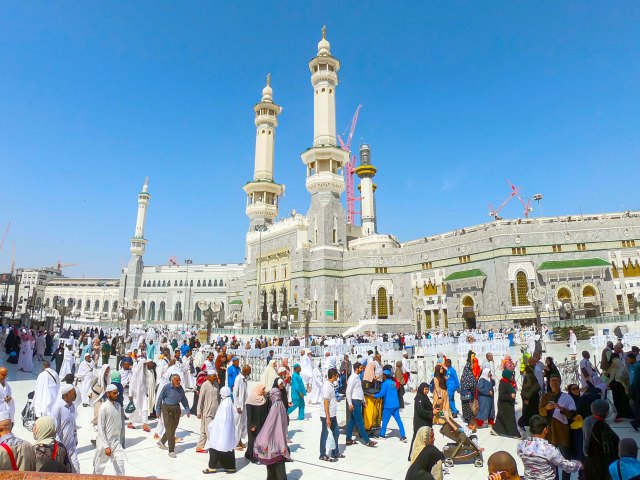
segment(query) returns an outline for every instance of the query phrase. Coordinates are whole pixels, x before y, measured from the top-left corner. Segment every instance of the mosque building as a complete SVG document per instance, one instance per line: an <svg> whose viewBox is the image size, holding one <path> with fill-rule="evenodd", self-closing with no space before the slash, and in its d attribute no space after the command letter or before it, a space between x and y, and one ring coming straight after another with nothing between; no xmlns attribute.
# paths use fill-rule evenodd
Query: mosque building
<svg viewBox="0 0 640 480"><path fill-rule="evenodd" d="M82 315L113 316L120 305L137 306L137 321L196 324L202 321L201 301L219 303L216 325L270 329L284 328L302 331L307 323L311 333L340 333L366 330L389 331L418 331L471 328L493 328L534 323L538 314L544 322L574 318L637 314L640 303L640 212L499 220L401 243L395 236L377 231L374 145L360 145L360 165L354 170L358 178L362 210L360 226L348 224L341 197L345 189L345 168L350 154L338 145L336 131L336 99L341 63L333 54L324 29L315 56L308 64L314 101L314 127L310 147L300 156L310 199L306 215L294 213L278 221L279 201L285 189L274 176L274 147L280 111L269 76L255 109L256 142L253 177L245 186L247 224L245 264L144 266L143 259L148 241L143 234L150 198L147 181L138 196L138 212L134 236L130 241L131 258L119 279L76 279L52 276L36 302L44 308L63 302ZM18 303L19 288L9 301Z"/></svg>

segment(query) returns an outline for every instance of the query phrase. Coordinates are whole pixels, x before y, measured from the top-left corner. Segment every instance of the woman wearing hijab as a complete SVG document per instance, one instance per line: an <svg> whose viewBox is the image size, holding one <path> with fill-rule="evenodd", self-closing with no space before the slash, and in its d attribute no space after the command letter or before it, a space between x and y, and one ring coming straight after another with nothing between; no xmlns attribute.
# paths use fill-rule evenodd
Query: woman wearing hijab
<svg viewBox="0 0 640 480"><path fill-rule="evenodd" d="M475 355L473 351L469 350L467 357L467 360L460 379L460 394L462 406L463 420L468 423L474 418L474 414L472 406L477 386L477 380L473 373L472 366L473 359Z"/></svg>
<svg viewBox="0 0 640 480"><path fill-rule="evenodd" d="M399 404L401 409L404 409L404 399L405 389L404 384L405 386L404 374L402 368L402 361L397 361L395 368L395 374L394 374L396 385L398 389Z"/></svg>
<svg viewBox="0 0 640 480"><path fill-rule="evenodd" d="M287 438L288 433L287 429L288 417L286 409L281 398L281 390L277 388L272 388L269 393L269 400L271 404L267 418L260 432L255 439L254 448L254 456L263 464L267 466L267 480L287 480L285 465L285 461L291 461Z"/></svg>
<svg viewBox="0 0 640 480"><path fill-rule="evenodd" d="M260 383L262 383L267 386L273 385L275 380L278 378L276 360L271 360L268 364L263 373L261 377Z"/></svg>
<svg viewBox="0 0 640 480"><path fill-rule="evenodd" d="M431 401L428 396L429 390L429 386L425 381L418 387L414 402L413 431L413 437L411 442L410 451L411 453L418 431L423 427L432 427L433 423L433 406Z"/></svg>
<svg viewBox="0 0 640 480"><path fill-rule="evenodd" d="M555 374L556 375L561 375L552 357L546 357L545 362L544 372L544 376L546 380L546 391L550 391L551 387L550 386L550 377Z"/></svg>
<svg viewBox="0 0 640 480"><path fill-rule="evenodd" d="M509 370L505 369L502 374L498 389L498 404L496 420L491 433L496 435L520 438L520 434L515 419L515 402L516 394L511 382L514 373Z"/></svg>
<svg viewBox="0 0 640 480"><path fill-rule="evenodd" d="M433 395L434 401L434 416L433 423L438 424L444 424L444 420L440 412L445 412L445 414L451 414L447 387L446 382L445 367L442 365L436 365L434 376L434 391Z"/></svg>
<svg viewBox="0 0 640 480"><path fill-rule="evenodd" d="M476 421L479 428L485 427L484 422L488 421L488 425L493 425L495 416L494 395L494 387L495 383L492 377L491 368L485 368L482 373L477 385L478 399L478 412L476 416Z"/></svg>
<svg viewBox="0 0 640 480"><path fill-rule="evenodd" d="M35 440L34 445L36 457L36 471L49 472L69 473L73 472L71 463L69 459L66 447L62 443L55 441L56 433L56 428L54 420L48 416L43 416L36 420L33 431L33 436Z"/></svg>
<svg viewBox="0 0 640 480"><path fill-rule="evenodd" d="M582 425L583 427L583 417L576 413L570 424L570 442L571 460L578 460L584 463L583 439ZM573 400L576 407L580 404L581 397L579 384L570 384L567 388L567 392Z"/></svg>
<svg viewBox="0 0 640 480"><path fill-rule="evenodd" d="M629 379L628 370L619 357L614 357L608 370L603 379L612 391L614 405L617 412L615 422L621 422L623 418L631 419L635 418L630 407L628 394L629 386Z"/></svg>
<svg viewBox="0 0 640 480"><path fill-rule="evenodd" d="M220 389L220 394L222 399L215 416L208 426L208 440L205 446L209 451L209 466L202 472L206 474L215 473L218 468L223 468L226 473L235 473L236 469L236 464L234 450L238 443L236 436L236 431L234 415L235 410L231 396L231 392L230 388L225 386Z"/></svg>
<svg viewBox="0 0 640 480"><path fill-rule="evenodd" d="M406 475L405 480L421 480L427 478L431 478L426 474L430 474L436 480L442 480L443 474L443 469L442 467L445 457L442 452L433 445L435 436L432 427L425 426L420 428L415 438L415 442L410 451L410 457L411 465L408 470Z"/></svg>
<svg viewBox="0 0 640 480"><path fill-rule="evenodd" d="M508 353L506 354L505 354L501 362L500 368L501 370L508 369L512 371L515 371L515 364L512 359L511 355Z"/></svg>
<svg viewBox="0 0 640 480"><path fill-rule="evenodd" d="M110 369L109 365L102 365L100 372L92 381L92 384L90 394L90 398L93 403L94 415L91 423L97 426L98 412L102 404L101 396L105 391L106 387L111 383Z"/></svg>
<svg viewBox="0 0 640 480"><path fill-rule="evenodd" d="M610 464L618 459L619 438L606 421L605 419L609 411L609 406L607 401L600 399L591 404L591 409L592 415L586 418L583 423L584 445L584 454L585 458L584 469L586 480L602 480L610 478L608 468Z"/></svg>
<svg viewBox="0 0 640 480"><path fill-rule="evenodd" d="M277 388L281 390L281 399L284 405L288 407L289 405L288 393L287 393L285 381L281 378L279 377L275 379L273 383L272 388Z"/></svg>
<svg viewBox="0 0 640 480"><path fill-rule="evenodd" d="M266 397L266 390L264 384L258 383L253 390L248 396L246 403L248 442L247 449L245 453L245 458L257 464L257 460L254 455L254 443L264 424L268 415L270 405Z"/></svg>
<svg viewBox="0 0 640 480"><path fill-rule="evenodd" d="M480 366L479 361L473 352L472 357L472 370L473 374L476 379L476 381L480 377L482 370Z"/></svg>

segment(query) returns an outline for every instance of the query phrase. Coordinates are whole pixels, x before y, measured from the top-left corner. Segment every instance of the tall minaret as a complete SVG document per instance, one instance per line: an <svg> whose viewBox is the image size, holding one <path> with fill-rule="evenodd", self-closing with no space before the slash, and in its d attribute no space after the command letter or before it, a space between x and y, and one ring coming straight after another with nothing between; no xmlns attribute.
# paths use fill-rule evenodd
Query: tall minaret
<svg viewBox="0 0 640 480"><path fill-rule="evenodd" d="M326 31L323 27L317 54L309 63L311 74L311 81L314 91L314 133L313 146L300 156L307 167L306 187L311 195L311 205L307 215L309 220L308 237L311 246L322 245L346 245L346 218L340 197L345 188L343 173L344 166L349 159L349 153L339 148L336 142L336 117L335 98L340 62L330 54L330 44L326 38Z"/></svg>
<svg viewBox="0 0 640 480"><path fill-rule="evenodd" d="M360 146L360 165L354 170L360 179L359 189L361 193L361 206L362 232L363 236L368 236L377 233L376 214L374 193L377 187L373 182L373 178L378 170L371 164L370 157L370 150L369 145L364 144Z"/></svg>
<svg viewBox="0 0 640 480"><path fill-rule="evenodd" d="M141 191L138 195L138 207L135 231L134 235L130 240L130 249L131 257L127 267L123 270L119 290L119 303L121 307L124 303L131 307L132 301L138 297L138 290L142 283L143 261L143 256L145 252L147 241L144 237L144 230L147 210L150 200L150 195L148 192L148 177L147 177Z"/></svg>
<svg viewBox="0 0 640 480"><path fill-rule="evenodd" d="M267 83L262 93L261 101L253 107L255 112L256 138L254 176L253 181L246 184L243 188L247 195L246 213L250 220L250 232L259 224L272 223L278 214L278 199L283 194L284 186L274 182L274 158L275 130L278 124L277 117L283 109L273 102L272 91L270 84L270 75L267 75Z"/></svg>

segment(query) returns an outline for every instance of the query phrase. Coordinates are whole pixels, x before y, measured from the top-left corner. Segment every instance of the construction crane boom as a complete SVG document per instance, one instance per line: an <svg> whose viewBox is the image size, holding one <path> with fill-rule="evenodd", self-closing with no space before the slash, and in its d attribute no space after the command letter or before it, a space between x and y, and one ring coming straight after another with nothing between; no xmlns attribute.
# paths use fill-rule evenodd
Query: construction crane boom
<svg viewBox="0 0 640 480"><path fill-rule="evenodd" d="M347 224L354 224L355 215L362 213L355 211L355 202L362 199L359 197L355 197L355 189L353 176L356 166L356 155L352 155L351 147L351 143L358 119L360 108L361 110L362 105L358 105L352 120L346 144L340 135L338 135L338 139L343 150L349 152L349 160L345 166L345 176L347 205Z"/></svg>
<svg viewBox="0 0 640 480"><path fill-rule="evenodd" d="M0 251L1 251L4 244L6 238L10 229L11 223L9 222L6 227L3 234L2 238L0 240Z"/></svg>
<svg viewBox="0 0 640 480"><path fill-rule="evenodd" d="M501 217L499 216L500 212L509 202L515 198L518 198L524 209L524 217L528 218L530 213L533 211L530 200L526 202L523 200L520 194L521 187L515 186L511 181L507 179L507 182L511 189L511 191L509 195L496 210L493 208L492 204L489 204L489 215L498 221Z"/></svg>

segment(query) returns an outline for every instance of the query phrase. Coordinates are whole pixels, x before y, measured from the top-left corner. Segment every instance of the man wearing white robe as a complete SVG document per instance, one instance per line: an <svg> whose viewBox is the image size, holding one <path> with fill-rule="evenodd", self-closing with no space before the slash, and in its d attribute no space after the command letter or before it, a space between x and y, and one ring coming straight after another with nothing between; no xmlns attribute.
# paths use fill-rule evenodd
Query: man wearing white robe
<svg viewBox="0 0 640 480"><path fill-rule="evenodd" d="M238 448L244 448L245 446L241 440L247 435L247 425L246 402L248 394L247 387L247 379L251 372L251 367L248 365L244 365L240 374L238 374L234 382L233 397L233 403L236 410L235 417L236 436L238 443Z"/></svg>
<svg viewBox="0 0 640 480"><path fill-rule="evenodd" d="M18 366L19 370L26 372L33 372L33 354L34 340L32 336L24 330L21 336L21 341L20 348Z"/></svg>
<svg viewBox="0 0 640 480"><path fill-rule="evenodd" d="M58 399L58 395L60 388L60 382L58 374L50 366L49 362L45 361L43 364L43 371L38 375L33 400L34 415L38 418L45 416L51 416L52 409Z"/></svg>
<svg viewBox="0 0 640 480"><path fill-rule="evenodd" d="M135 411L130 415L129 420L128 428L135 428L134 423L143 423L143 431L149 431L148 423L148 381L146 376L150 374L146 367L146 358L138 358L133 366L129 390L129 399L135 404Z"/></svg>
<svg viewBox="0 0 640 480"><path fill-rule="evenodd" d="M56 402L52 410L51 416L56 426L56 438L66 447L69 459L73 469L73 473L80 473L80 468L77 453L77 428L76 421L77 413L75 403L77 393L74 387L69 384L64 384L60 390L60 398Z"/></svg>
<svg viewBox="0 0 640 480"><path fill-rule="evenodd" d="M73 369L75 364L75 359L74 354L73 347L71 343L67 342L67 346L64 351L64 356L62 365L60 370L59 377L64 378L68 373L73 373Z"/></svg>
<svg viewBox="0 0 640 480"><path fill-rule="evenodd" d="M114 384L110 384L106 389L106 396L107 400L101 405L98 415L96 447L93 474L96 475L102 475L107 464L111 461L115 470L115 474L121 476L125 475L124 463L126 458L124 450L125 432L122 406L116 400L118 396L118 389Z"/></svg>
<svg viewBox="0 0 640 480"><path fill-rule="evenodd" d="M85 353L84 360L80 364L76 376L81 382L80 392L83 406L86 406L90 403L89 396L91 392L91 382L94 376L95 367L90 353Z"/></svg>
<svg viewBox="0 0 640 480"><path fill-rule="evenodd" d="M311 356L312 352L311 351L305 352L305 350L301 350L301 354L300 361L301 370L300 374L306 387L309 387L312 381L313 373L313 361Z"/></svg>
<svg viewBox="0 0 640 480"><path fill-rule="evenodd" d="M182 362L183 378L185 382L183 385L185 390L192 389L195 387L195 382L194 378L191 373L191 367L194 361L191 350L189 350L186 355L182 358Z"/></svg>
<svg viewBox="0 0 640 480"><path fill-rule="evenodd" d="M12 389L6 379L7 377L8 371L6 367L0 367L0 407L8 407L12 422L14 422L15 416L15 403L13 399Z"/></svg>

